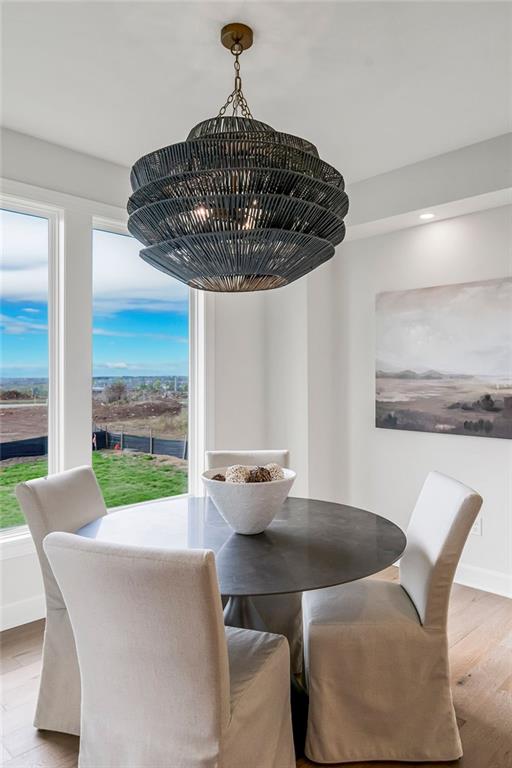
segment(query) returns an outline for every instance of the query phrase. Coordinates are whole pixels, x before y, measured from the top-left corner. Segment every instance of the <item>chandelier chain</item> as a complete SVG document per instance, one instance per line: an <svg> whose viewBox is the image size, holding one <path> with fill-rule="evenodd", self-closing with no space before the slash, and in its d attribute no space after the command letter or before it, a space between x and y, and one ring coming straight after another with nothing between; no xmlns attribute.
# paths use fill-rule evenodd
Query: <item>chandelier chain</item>
<svg viewBox="0 0 512 768"><path fill-rule="evenodd" d="M233 116L237 116L239 111L244 118L252 118L252 114L242 89L242 81L240 71L240 63L239 58L243 50L242 46L238 43L234 43L231 48L231 52L234 57L234 68L235 74L233 91L231 92L223 106L219 109L218 117L223 117L226 113L227 109L231 106Z"/></svg>

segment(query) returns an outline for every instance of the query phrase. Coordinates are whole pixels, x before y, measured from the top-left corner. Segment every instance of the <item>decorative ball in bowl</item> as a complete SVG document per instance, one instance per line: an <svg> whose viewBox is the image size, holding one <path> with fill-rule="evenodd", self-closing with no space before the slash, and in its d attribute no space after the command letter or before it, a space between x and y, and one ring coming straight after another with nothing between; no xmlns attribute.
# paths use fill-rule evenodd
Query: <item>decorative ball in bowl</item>
<svg viewBox="0 0 512 768"><path fill-rule="evenodd" d="M269 526L281 508L290 491L296 476L292 470L279 468L282 479L269 479L261 470L267 468L243 467L218 468L206 471L202 475L203 482L208 493L221 515L234 531L241 534L249 535L261 533ZM247 478L250 471L254 480L240 479L241 476ZM229 481L230 469L232 477L237 477L236 481Z"/></svg>

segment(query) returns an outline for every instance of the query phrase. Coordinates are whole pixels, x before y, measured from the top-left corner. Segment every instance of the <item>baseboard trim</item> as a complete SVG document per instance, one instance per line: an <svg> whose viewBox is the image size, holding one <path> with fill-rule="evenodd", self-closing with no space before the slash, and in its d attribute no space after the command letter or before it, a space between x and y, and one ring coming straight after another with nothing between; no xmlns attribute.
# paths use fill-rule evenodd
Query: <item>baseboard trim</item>
<svg viewBox="0 0 512 768"><path fill-rule="evenodd" d="M512 598L512 575L510 574L468 565L460 564L456 571L455 582L459 584L506 597Z"/></svg>
<svg viewBox="0 0 512 768"><path fill-rule="evenodd" d="M34 621L45 617L46 613L45 599L43 593L33 597L3 605L1 612L0 631L2 631Z"/></svg>

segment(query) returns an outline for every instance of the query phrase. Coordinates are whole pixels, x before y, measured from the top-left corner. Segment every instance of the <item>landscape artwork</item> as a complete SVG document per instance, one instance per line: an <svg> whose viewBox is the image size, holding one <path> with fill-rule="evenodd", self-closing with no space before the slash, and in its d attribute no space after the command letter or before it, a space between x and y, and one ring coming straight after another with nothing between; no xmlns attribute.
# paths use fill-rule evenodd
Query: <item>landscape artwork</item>
<svg viewBox="0 0 512 768"><path fill-rule="evenodd" d="M382 293L376 296L376 426L380 428L512 439L512 277L497 280Z"/></svg>

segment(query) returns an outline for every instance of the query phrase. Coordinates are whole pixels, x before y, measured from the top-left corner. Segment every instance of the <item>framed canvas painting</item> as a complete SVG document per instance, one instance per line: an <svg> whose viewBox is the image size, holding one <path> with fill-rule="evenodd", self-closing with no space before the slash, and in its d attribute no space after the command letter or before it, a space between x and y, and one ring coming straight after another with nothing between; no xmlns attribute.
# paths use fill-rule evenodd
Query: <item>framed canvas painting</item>
<svg viewBox="0 0 512 768"><path fill-rule="evenodd" d="M376 426L382 428L512 439L512 277L497 280L382 293L376 296Z"/></svg>

